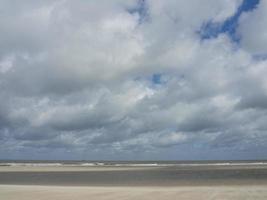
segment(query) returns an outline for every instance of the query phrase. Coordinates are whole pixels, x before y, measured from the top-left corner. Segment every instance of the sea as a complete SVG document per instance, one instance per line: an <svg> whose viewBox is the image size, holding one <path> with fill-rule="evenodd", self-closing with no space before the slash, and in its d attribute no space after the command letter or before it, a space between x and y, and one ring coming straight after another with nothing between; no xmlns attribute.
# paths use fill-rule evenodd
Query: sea
<svg viewBox="0 0 267 200"><path fill-rule="evenodd" d="M96 161L80 160L79 161L61 160L0 160L0 184L9 185L50 185L73 186L163 186L211 186L220 185L224 186L239 185L267 185L267 160L250 160L234 161L230 160L218 161L104 161L100 160Z"/></svg>
<svg viewBox="0 0 267 200"><path fill-rule="evenodd" d="M143 161L139 161L133 160L127 161L123 161L91 160L0 160L0 166L126 166L138 166L143 167L148 166L146 167L153 166L178 166L176 167L183 166L239 166L252 166L267 165L267 160L185 160L173 161L175 160L170 161L162 160L158 161L154 160L148 161L149 160Z"/></svg>

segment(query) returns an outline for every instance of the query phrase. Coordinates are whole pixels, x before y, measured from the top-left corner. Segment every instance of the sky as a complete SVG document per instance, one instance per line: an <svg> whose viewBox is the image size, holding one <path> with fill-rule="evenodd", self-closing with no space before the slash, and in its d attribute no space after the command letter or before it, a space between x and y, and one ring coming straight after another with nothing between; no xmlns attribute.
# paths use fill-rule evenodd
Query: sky
<svg viewBox="0 0 267 200"><path fill-rule="evenodd" d="M100 160L162 160L267 159L267 1L261 0L107 0L92 1L50 0L45 1L37 0L0 0L0 159L57 159Z"/></svg>

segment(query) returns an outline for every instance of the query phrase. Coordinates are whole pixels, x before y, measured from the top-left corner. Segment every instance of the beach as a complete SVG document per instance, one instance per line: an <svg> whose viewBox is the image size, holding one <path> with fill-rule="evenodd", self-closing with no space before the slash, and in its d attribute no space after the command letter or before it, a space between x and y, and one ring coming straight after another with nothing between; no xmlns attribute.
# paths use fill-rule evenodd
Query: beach
<svg viewBox="0 0 267 200"><path fill-rule="evenodd" d="M206 187L202 186L198 187L173 187L169 188L163 187L86 187L64 186L66 187L58 186L36 186L0 185L0 199L3 200L52 200L71 200L75 199L80 200L88 200L86 199L95 200L121 199L128 200L155 200L159 199L166 200L172 199L187 200L233 200L263 200L267 199L267 192L265 186L222 186Z"/></svg>
<svg viewBox="0 0 267 200"><path fill-rule="evenodd" d="M4 166L0 166L0 200L17 200L49 199L66 200L75 198L80 200L87 199L149 199L189 199L187 200L202 199L241 199L267 199L267 165L245 165L207 165L149 166L61 166L46 165L36 166L26 165Z"/></svg>

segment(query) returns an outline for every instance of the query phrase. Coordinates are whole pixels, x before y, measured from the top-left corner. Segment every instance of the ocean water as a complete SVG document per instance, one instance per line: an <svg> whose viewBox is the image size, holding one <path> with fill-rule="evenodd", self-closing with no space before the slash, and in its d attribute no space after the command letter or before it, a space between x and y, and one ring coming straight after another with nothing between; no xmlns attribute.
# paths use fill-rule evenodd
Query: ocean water
<svg viewBox="0 0 267 200"><path fill-rule="evenodd" d="M105 161L99 160L97 161L80 160L27 160L0 160L0 166L138 166L143 167L148 166L146 167L159 166L178 166L176 167L183 166L238 166L252 166L267 165L267 160L238 160L240 161L232 160L224 160L216 161L212 160L198 161L146 161Z"/></svg>
<svg viewBox="0 0 267 200"><path fill-rule="evenodd" d="M19 160L15 161L5 160L0 161L0 184L33 185L61 185L94 186L193 186L232 185L267 185L267 161L260 160L254 161L41 161ZM22 166L26 167L31 166L40 167L40 170L26 171L14 170L9 171L1 170L1 166L6 169L7 167ZM49 171L41 171L46 167L51 167ZM97 168L102 170L91 170Z"/></svg>

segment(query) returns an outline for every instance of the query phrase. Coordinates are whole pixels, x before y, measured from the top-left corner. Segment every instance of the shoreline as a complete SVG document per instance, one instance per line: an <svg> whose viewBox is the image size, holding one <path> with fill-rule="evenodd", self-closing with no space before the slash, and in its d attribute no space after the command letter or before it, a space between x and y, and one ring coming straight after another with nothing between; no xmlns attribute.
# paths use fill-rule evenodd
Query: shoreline
<svg viewBox="0 0 267 200"><path fill-rule="evenodd" d="M81 167L51 166L47 167L41 166L0 166L0 199L7 200L47 200L51 199L62 200L71 200L75 199L82 200L112 200L116 199L133 200L170 200L179 198L179 200L208 200L206 199L243 200L249 199L258 200L263 200L267 199L267 166L231 166L169 167L161 167L155 166L151 167L129 167L93 166Z"/></svg>
<svg viewBox="0 0 267 200"><path fill-rule="evenodd" d="M76 186L105 187L114 186L118 187L122 186L129 187L172 187L191 186L222 186L227 185L236 186L259 185L259 186L266 185L267 187L267 167L259 166L232 166L194 167L108 167L104 166L96 167L64 167L60 166L56 167L28 167L13 166L11 167L0 167L0 184L5 185L37 185L70 186Z"/></svg>

